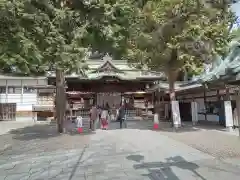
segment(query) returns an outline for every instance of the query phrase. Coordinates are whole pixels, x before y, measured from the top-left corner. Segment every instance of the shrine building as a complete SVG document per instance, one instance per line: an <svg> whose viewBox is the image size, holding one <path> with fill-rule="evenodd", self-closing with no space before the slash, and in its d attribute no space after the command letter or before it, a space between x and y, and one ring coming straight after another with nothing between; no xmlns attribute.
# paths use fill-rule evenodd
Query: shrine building
<svg viewBox="0 0 240 180"><path fill-rule="evenodd" d="M124 60L113 60L110 56L106 56L101 59L87 61L88 65L88 70L85 71L83 75L77 74L65 75L65 79L67 87L66 92L69 105L74 109L80 109L87 113L89 109L94 103L99 106L104 106L107 102L110 107L118 107L123 101L127 106L127 108L133 110L135 114L137 109L146 109L146 105L148 109L152 109L154 102L154 98L152 93L147 92L147 89L157 82L162 80L166 80L165 74L161 72L157 72L146 70L140 70L131 66ZM53 74L48 76L49 84L54 85L55 81L55 75Z"/></svg>

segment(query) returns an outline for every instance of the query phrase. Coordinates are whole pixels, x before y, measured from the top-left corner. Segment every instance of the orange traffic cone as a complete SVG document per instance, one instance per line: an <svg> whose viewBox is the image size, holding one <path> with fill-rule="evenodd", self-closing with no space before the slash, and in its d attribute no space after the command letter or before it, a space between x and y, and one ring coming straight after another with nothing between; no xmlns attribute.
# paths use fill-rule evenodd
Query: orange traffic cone
<svg viewBox="0 0 240 180"><path fill-rule="evenodd" d="M154 130L158 130L159 129L159 125L158 114L154 114L154 121L153 128Z"/></svg>

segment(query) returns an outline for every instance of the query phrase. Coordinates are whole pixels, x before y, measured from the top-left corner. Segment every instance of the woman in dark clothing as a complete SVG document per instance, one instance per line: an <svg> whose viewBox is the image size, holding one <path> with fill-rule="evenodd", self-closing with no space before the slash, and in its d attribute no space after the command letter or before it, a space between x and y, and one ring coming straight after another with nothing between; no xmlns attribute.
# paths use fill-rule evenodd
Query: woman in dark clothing
<svg viewBox="0 0 240 180"><path fill-rule="evenodd" d="M126 129L126 124L125 120L127 120L125 118L126 110L124 105L121 105L121 106L118 113L118 119L120 122L120 128L122 128L122 124L125 123L125 127Z"/></svg>

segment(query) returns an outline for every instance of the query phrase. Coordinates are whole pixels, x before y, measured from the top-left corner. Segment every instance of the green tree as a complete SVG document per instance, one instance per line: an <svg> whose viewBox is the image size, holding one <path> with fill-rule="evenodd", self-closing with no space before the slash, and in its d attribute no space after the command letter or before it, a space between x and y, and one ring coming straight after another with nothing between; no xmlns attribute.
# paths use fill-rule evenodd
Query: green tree
<svg viewBox="0 0 240 180"><path fill-rule="evenodd" d="M70 10L62 1L40 0L14 0L10 1L1 1L0 8L0 20L1 24L0 35L0 63L2 73L11 73L25 75L44 75L48 71L56 71L56 114L59 133L63 132L63 121L65 117L65 109L66 103L65 94L64 73L82 70L84 63L83 58L87 48L84 48L81 41L85 29L84 25L85 21L81 17L80 13Z"/></svg>
<svg viewBox="0 0 240 180"><path fill-rule="evenodd" d="M47 71L53 70L57 67L63 68L67 71L77 70L80 61L83 57L86 50L81 44L82 33L83 29L82 22L77 14L65 7L59 7L57 3L53 3L49 0L15 0L11 1L5 1L1 3L0 20L1 24L0 45L0 55L1 59L0 62L2 73L12 73L34 75L43 74Z"/></svg>
<svg viewBox="0 0 240 180"><path fill-rule="evenodd" d="M61 125L64 114L65 104L63 99L64 87L63 72L67 73L75 71L83 71L85 63L84 58L86 51L98 52L111 54L115 58L119 58L126 53L126 46L129 35L129 28L132 19L135 15L135 11L134 4L128 0L85 0L83 1L77 0L0 0L0 57L1 73L12 73L24 75L37 75L44 74L48 71L52 71L56 70L56 75L61 78L56 80L57 89L56 108L58 119L60 121L59 128L59 133L63 130Z"/></svg>
<svg viewBox="0 0 240 180"><path fill-rule="evenodd" d="M70 71L76 68L76 64L84 64L79 62L85 54L84 53L86 50L96 52L110 53L114 57L119 58L126 53L126 45L129 35L129 29L132 17L136 14L134 4L128 0L87 0L83 1L75 0L14 0L10 1L4 0L0 0L0 20L1 24L0 45L1 66L3 72L11 72L31 74L35 74L44 73L50 69L58 66Z"/></svg>
<svg viewBox="0 0 240 180"><path fill-rule="evenodd" d="M231 38L235 40L238 40L239 42L240 38L240 28L235 28L237 29L233 29L231 33Z"/></svg>
<svg viewBox="0 0 240 180"><path fill-rule="evenodd" d="M169 83L170 95L171 101L175 101L175 95L174 84L180 71L187 71L191 73L197 73L202 72L203 64L211 61L216 54L225 55L227 51L227 46L231 38L229 35L231 28L235 20L235 15L230 10L228 4L230 2L217 0L212 1L192 0L153 0L151 1L145 1L140 8L140 14L133 27L131 38L129 41L129 46L128 57L131 63L138 64L142 66L146 66L151 69L165 72Z"/></svg>
<svg viewBox="0 0 240 180"><path fill-rule="evenodd" d="M86 21L85 25L87 35L82 39L84 46L90 47L92 52L108 53L114 57L112 58L117 58L121 59L124 54L126 54L127 46L126 46L129 35L129 31L132 21L137 14L136 10L135 5L131 0L100 0L86 1L72 0L69 6L72 10L81 11L82 16L84 16Z"/></svg>

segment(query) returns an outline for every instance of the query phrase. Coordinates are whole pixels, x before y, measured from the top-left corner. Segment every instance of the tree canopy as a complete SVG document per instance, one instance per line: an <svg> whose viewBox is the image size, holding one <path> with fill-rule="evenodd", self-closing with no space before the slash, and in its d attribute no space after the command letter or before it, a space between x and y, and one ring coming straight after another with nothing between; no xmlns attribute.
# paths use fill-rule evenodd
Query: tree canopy
<svg viewBox="0 0 240 180"><path fill-rule="evenodd" d="M41 74L48 70L52 70L55 66L67 67L71 69L75 68L78 60L82 58L85 49L81 46L80 42L82 26L81 22L78 18L74 18L75 14L67 8L57 8L58 6L50 1L46 0L39 1L35 0L15 0L11 1L6 1L1 4L0 20L1 24L0 49L0 54L1 58L0 62L3 73L7 72L33 74Z"/></svg>
<svg viewBox="0 0 240 180"><path fill-rule="evenodd" d="M151 69L160 70L178 71L183 70L195 73L199 73L202 69L204 63L211 61L216 54L223 56L228 52L228 44L231 40L230 31L236 19L234 14L229 7L230 0L224 1L212 0L214 1L190 0L160 0L162 1L153 0L151 1L146 1L139 10L140 14L132 29L132 35L129 44L128 58L133 62L141 65L141 66L145 65Z"/></svg>
<svg viewBox="0 0 240 180"><path fill-rule="evenodd" d="M131 18L135 12L131 2L127 0L97 0L93 1L65 0L0 0L0 21L1 25L0 30L0 64L2 73L38 74L42 74L57 67L61 67L67 71L73 71L80 70L85 66L84 59L87 51L96 51L104 53L109 53L116 58L120 58L126 51L126 45L129 34L128 27L130 26Z"/></svg>
<svg viewBox="0 0 240 180"><path fill-rule="evenodd" d="M239 27L237 28L232 30L231 34L231 38L235 40L240 41L240 28Z"/></svg>
<svg viewBox="0 0 240 180"><path fill-rule="evenodd" d="M56 67L61 67L69 71L82 69L85 64L84 59L87 51L105 53L109 53L115 58L121 59L126 56L133 63L145 65L150 68L159 70L163 67L169 67L180 70L185 69L189 71L198 72L201 68L203 63L211 58L216 53L223 55L227 52L226 46L231 39L228 34L232 25L235 20L234 14L228 8L229 0L224 1L216 0L208 2L200 0L192 0L188 1L184 0L140 0L136 1L132 0L86 0L82 1L76 0L0 0L0 20L1 24L0 29L0 62L2 74L8 72L31 74L41 74Z"/></svg>

